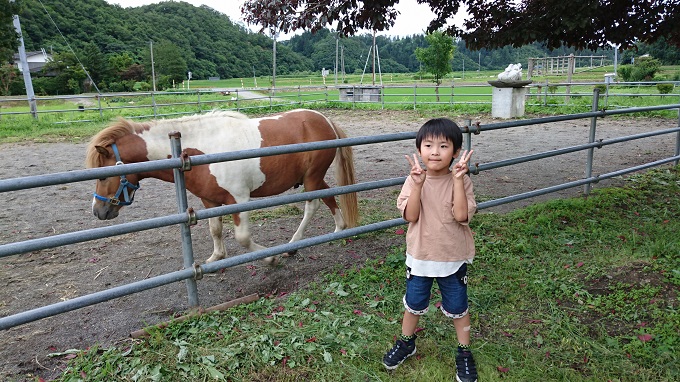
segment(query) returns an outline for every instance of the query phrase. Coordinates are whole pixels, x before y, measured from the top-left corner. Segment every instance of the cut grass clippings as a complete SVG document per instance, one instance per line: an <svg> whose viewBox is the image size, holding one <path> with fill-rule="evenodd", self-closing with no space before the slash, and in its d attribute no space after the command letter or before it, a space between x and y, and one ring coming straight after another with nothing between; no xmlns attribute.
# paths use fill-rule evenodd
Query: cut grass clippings
<svg viewBox="0 0 680 382"><path fill-rule="evenodd" d="M628 178L625 187L596 190L587 198L555 200L504 214L479 213L472 222L478 253L470 270L470 309L473 326L473 348L481 381L680 381L680 315L677 297L680 280L680 167L659 169ZM404 284L403 246L387 249L384 257L370 260L353 270L340 270L294 294L266 296L253 303L177 323L150 332L149 338L106 349L92 348L79 352L56 381L148 381L222 380L227 381L453 381L455 336L451 321L434 308L439 300L436 291L429 311L419 323L418 353L393 372L387 372L381 363L382 355L389 349L400 330ZM403 234L403 228L384 235Z"/></svg>

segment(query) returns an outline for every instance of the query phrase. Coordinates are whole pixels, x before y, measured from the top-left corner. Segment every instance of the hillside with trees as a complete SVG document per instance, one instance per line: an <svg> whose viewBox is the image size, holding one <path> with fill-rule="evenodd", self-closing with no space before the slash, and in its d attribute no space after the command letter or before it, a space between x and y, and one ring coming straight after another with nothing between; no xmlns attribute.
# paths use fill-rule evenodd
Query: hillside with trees
<svg viewBox="0 0 680 382"><path fill-rule="evenodd" d="M261 74L271 72L272 40L265 36L251 32L244 27L233 23L228 17L207 7L195 7L185 2L165 2L133 8L124 8L97 0L23 0L20 16L27 50L38 50L42 48L52 52L67 52L72 48L76 53L81 52L93 45L105 56L128 55L140 64L150 48L150 42L172 44L197 79L212 76L227 78L248 76L253 74L253 70ZM283 46L277 53L281 74L307 70L310 62Z"/></svg>

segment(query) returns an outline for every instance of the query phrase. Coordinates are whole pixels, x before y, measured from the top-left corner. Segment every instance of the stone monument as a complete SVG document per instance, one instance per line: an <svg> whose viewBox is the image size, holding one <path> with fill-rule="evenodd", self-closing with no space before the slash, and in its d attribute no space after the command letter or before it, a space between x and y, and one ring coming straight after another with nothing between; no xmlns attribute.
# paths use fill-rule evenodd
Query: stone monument
<svg viewBox="0 0 680 382"><path fill-rule="evenodd" d="M497 118L514 118L523 116L525 111L525 100L528 89L527 85L531 84L534 81L528 80L522 80L522 72L521 63L508 65L504 72L498 74L498 80L494 81L488 81L489 84L493 86L492 93L492 117Z"/></svg>

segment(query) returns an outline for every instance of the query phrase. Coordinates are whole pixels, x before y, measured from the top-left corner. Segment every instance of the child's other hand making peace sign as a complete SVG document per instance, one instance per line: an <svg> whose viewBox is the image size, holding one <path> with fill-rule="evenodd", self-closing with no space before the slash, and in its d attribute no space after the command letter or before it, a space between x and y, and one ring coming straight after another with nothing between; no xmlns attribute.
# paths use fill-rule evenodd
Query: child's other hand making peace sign
<svg viewBox="0 0 680 382"><path fill-rule="evenodd" d="M474 150L464 151L460 154L460 160L454 165L453 170L453 174L454 178L460 178L468 172L469 168L468 163Z"/></svg>

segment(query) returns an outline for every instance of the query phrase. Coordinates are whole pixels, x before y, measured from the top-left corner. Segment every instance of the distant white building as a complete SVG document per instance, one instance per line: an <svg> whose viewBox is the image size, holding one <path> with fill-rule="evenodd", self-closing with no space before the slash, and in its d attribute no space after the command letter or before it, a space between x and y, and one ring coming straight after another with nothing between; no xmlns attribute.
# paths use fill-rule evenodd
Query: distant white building
<svg viewBox="0 0 680 382"><path fill-rule="evenodd" d="M47 53L43 48L39 51L26 52L27 61L29 68L30 73L35 73L40 72L47 62L52 61L52 55ZM22 68L20 65L20 59L18 53L13 56L14 65L22 72Z"/></svg>

